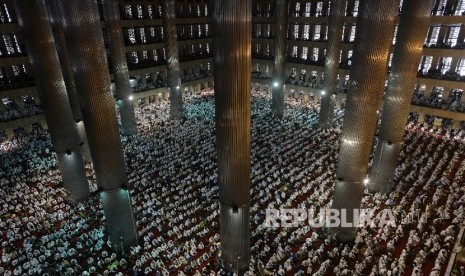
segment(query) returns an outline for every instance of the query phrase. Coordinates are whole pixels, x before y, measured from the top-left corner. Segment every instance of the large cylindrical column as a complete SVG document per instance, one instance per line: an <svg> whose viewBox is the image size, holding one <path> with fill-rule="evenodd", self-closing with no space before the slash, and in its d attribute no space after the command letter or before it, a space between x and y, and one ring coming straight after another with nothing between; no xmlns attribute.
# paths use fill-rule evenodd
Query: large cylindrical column
<svg viewBox="0 0 465 276"><path fill-rule="evenodd" d="M59 59L69 101L78 132L79 139L82 143L81 149L84 161L91 162L91 156L84 125L82 121L82 115L72 71L71 65L69 60L62 25L61 19L56 0L46 0L45 2L54 39Z"/></svg>
<svg viewBox="0 0 465 276"><path fill-rule="evenodd" d="M247 268L250 257L250 228L249 207L251 178L250 140L251 134L250 126L251 59L251 38L252 20L251 13L252 7L251 0L215 0L214 5L213 19L215 52L214 56L214 68L221 68L215 71L215 97L216 119L217 151L219 171L220 228L222 257L228 270L235 271L241 271Z"/></svg>
<svg viewBox="0 0 465 276"><path fill-rule="evenodd" d="M126 249L137 242L137 234L128 191L120 188L128 182L117 121L115 105L110 86L110 80L97 4L95 0L70 1L66 0L59 0L59 6L62 17L66 43L76 85L83 118L85 124L98 186L102 190L101 194L105 218L113 248L117 250Z"/></svg>
<svg viewBox="0 0 465 276"><path fill-rule="evenodd" d="M133 135L137 133L137 129L135 117L132 90L129 81L130 80L129 75L126 57L126 51L124 45L124 41L121 24L119 7L117 0L103 0L103 7L105 19L106 29L110 51L111 66L112 66L115 83L116 93L116 97L121 104L118 105L121 119L122 132L126 135Z"/></svg>
<svg viewBox="0 0 465 276"><path fill-rule="evenodd" d="M170 115L171 119L178 119L182 118L183 112L183 107L182 96L184 89L181 82L181 73L179 63L176 23L175 2L174 0L162 0L162 16L163 27L165 31L165 36L164 43L167 57L167 63L168 81L170 100Z"/></svg>
<svg viewBox="0 0 465 276"><path fill-rule="evenodd" d="M347 212L347 223L353 223L353 210L360 208L364 187L363 182L367 174L369 158L372 148L374 135L377 124L377 113L384 87L387 71L388 54L394 31L398 5L398 0L384 0L380 1L362 0L360 4L360 11L357 18L357 35L355 41L350 83L347 97L347 101L337 169L337 181L334 192L332 208ZM346 227L342 226L336 228L337 238L342 241L352 241L355 237L355 227Z"/></svg>
<svg viewBox="0 0 465 276"><path fill-rule="evenodd" d="M369 190L385 193L389 192L392 187L391 181L397 166L397 159L401 149L404 133L405 126L408 118L411 100L415 85L417 72L417 65L421 58L423 47L424 38L428 28L430 16L430 12L433 0L406 0L404 2L397 35L397 42L394 50L391 71L388 82L387 92L385 96L383 112L381 116L381 123L379 135L379 142L375 150L373 167L371 173Z"/></svg>
<svg viewBox="0 0 465 276"><path fill-rule="evenodd" d="M327 48L326 55L324 72L325 76L324 79L325 83L321 99L320 123L321 127L326 128L332 127L333 123L335 99L336 98L332 96L337 94L337 77L339 70L339 60L342 42L341 40L344 23L345 0L335 0L331 2L331 14L329 19Z"/></svg>
<svg viewBox="0 0 465 276"><path fill-rule="evenodd" d="M283 117L284 107L284 86L285 76L286 56L288 19L288 0L275 0L275 18L274 47L275 45L274 56L275 60L274 65L274 78L272 88L272 109L273 115L279 118Z"/></svg>
<svg viewBox="0 0 465 276"><path fill-rule="evenodd" d="M69 199L72 203L76 203L86 200L90 195L90 191L85 173L83 160L77 131L74 122L61 70L57 52L55 46L52 32L47 15L45 4L43 0L31 1L25 1L17 0L14 1L19 23L24 36L24 40L28 55L34 74L37 88L43 110L47 121L48 127L57 156L59 167L64 185L67 190Z"/></svg>

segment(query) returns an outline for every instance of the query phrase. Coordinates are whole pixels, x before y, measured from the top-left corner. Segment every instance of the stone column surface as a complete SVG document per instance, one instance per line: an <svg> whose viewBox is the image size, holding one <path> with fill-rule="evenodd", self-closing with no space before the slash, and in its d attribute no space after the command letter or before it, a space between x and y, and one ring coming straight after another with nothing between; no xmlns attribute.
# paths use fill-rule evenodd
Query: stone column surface
<svg viewBox="0 0 465 276"><path fill-rule="evenodd" d="M345 0L335 0L331 2L331 13L329 19L329 24L327 48L324 71L325 76L324 79L324 87L323 89L324 93L321 98L320 125L324 128L333 127L334 107L335 103L332 97L333 94L337 94L337 78L339 70L339 60L342 42L341 40L344 23L344 18Z"/></svg>
<svg viewBox="0 0 465 276"><path fill-rule="evenodd" d="M393 37L398 6L398 1L394 0L373 1L369 0L361 0L360 5L360 11L357 18L357 34L355 40L350 84L348 89L347 100L337 171L337 180L333 197L332 208L347 212L347 223L354 223L353 210L360 208L361 200L363 196L364 186L363 182L368 172L368 164L373 142L373 138L377 124L377 113L384 87L387 71L387 65L390 45ZM351 241L355 238L356 228L340 226L333 229L336 233L336 239L345 242Z"/></svg>
<svg viewBox="0 0 465 276"><path fill-rule="evenodd" d="M50 23L59 59L69 101L74 120L75 120L78 131L79 138L82 143L81 151L85 162L91 162L91 156L84 125L82 121L82 115L72 71L71 65L69 61L68 55L62 24L62 20L58 9L57 0L46 0L45 2Z"/></svg>
<svg viewBox="0 0 465 276"><path fill-rule="evenodd" d="M417 65L421 58L422 54L424 38L427 31L430 19L432 0L406 0L404 2L397 35L397 42L394 49L391 71L388 81L387 89L384 102L384 108L381 117L381 123L379 135L379 142L376 147L374 157L374 162L371 174L369 189L377 192L388 193L391 189L393 185L392 181L397 164L397 159L401 150L404 133L409 113L410 105L416 81L417 69Z"/></svg>
<svg viewBox="0 0 465 276"><path fill-rule="evenodd" d="M251 119L250 103L251 81L251 54L252 0L231 0L221 1L217 0L213 2L214 10L213 14L214 44L214 68L218 68L214 75L215 89L216 129L219 182L220 218L220 229L222 257L228 270L240 272L247 269L250 258L250 217L249 212L251 173L250 145L251 133L250 125Z"/></svg>
<svg viewBox="0 0 465 276"><path fill-rule="evenodd" d="M63 21L63 26L69 58L72 66L84 123L85 124L98 186L102 190L101 194L105 217L113 248L117 250L127 249L138 242L135 227L135 221L132 213L129 195L128 191L120 187L128 183L124 159L117 121L115 105L110 86L110 79L97 4L95 0L70 1L66 0L59 0L59 6Z"/></svg>
<svg viewBox="0 0 465 276"><path fill-rule="evenodd" d="M54 43L53 36L46 9L45 4L43 0L33 1L26 1L16 0L14 3L20 27L23 34L25 44L35 78L36 84L42 107L44 111L53 145L57 155L59 169L61 173L64 186L68 194L69 201L74 204L81 202L89 198L90 192L85 172L83 158L80 148L77 130L73 118L56 49Z"/></svg>
<svg viewBox="0 0 465 276"><path fill-rule="evenodd" d="M284 107L284 84L285 78L286 54L288 19L288 0L275 0L275 15L274 50L274 78L272 88L272 109L273 115L279 118L283 117Z"/></svg>
<svg viewBox="0 0 465 276"><path fill-rule="evenodd" d="M119 110L121 119L122 132L126 135L133 135L137 133L137 128L134 110L132 91L129 80L130 80L126 57L126 52L122 30L118 0L103 0L103 7L107 34L110 51L111 66L112 66L115 83L116 93L116 98L123 103L119 106Z"/></svg>
<svg viewBox="0 0 465 276"><path fill-rule="evenodd" d="M168 74L167 79L169 88L170 102L170 119L178 119L182 118L183 112L183 107L182 96L184 89L181 83L181 74L179 62L177 35L176 21L175 4L175 0L162 0L162 20L165 36L164 43L167 57L167 72Z"/></svg>

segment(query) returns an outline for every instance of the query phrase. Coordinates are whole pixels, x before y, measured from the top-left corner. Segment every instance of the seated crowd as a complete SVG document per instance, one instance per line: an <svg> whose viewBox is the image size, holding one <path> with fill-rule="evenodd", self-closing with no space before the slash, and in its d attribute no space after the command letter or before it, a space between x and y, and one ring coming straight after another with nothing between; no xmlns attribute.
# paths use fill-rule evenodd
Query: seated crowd
<svg viewBox="0 0 465 276"><path fill-rule="evenodd" d="M88 202L72 207L66 202L66 191L63 187L49 135L38 127L29 135L18 133L11 142L1 138L0 159L0 275L222 275L226 274L221 258L219 230L219 213L215 142L213 90L206 89L199 94L185 94L185 119L169 121L169 102L160 100L135 108L139 134L122 138L130 182L132 199L139 237L138 244L123 254L113 253L105 226L103 212L98 195L94 193ZM395 184L390 196L365 192L361 208L372 209L373 223L359 228L354 242L347 244L336 243L325 230L304 225L288 228L269 226L265 220L266 208L329 208L332 202L343 110L336 110L334 128L324 130L317 127L319 107L318 99L305 100L298 96L286 98L286 111L283 119L273 118L270 110L271 92L257 88L252 93L251 261L246 275L443 275L464 217L465 189L461 185L465 180L465 132L450 131L409 122L395 178ZM395 226L387 224L377 228L381 210L392 209L398 222ZM95 187L95 177L91 164L86 164L90 184Z"/></svg>
<svg viewBox="0 0 465 276"><path fill-rule="evenodd" d="M202 67L200 67L199 70L191 70L190 73L188 69L185 69L182 76L181 75L181 80L183 83L196 80L205 78L209 77L213 77L213 71L211 70L205 69Z"/></svg>
<svg viewBox="0 0 465 276"><path fill-rule="evenodd" d="M168 86L167 81L166 79L162 77L158 72L154 79L151 78L146 80L146 83L144 83L140 80L138 80L138 84L131 90L136 93L154 89L166 87Z"/></svg>
<svg viewBox="0 0 465 276"><path fill-rule="evenodd" d="M31 116L43 113L41 106L36 104L34 100L32 98L28 98L24 101L23 106L23 108L20 108L16 102L11 100L7 102L5 106L5 110L4 111L0 111L0 122L8 121L21 118L24 117Z"/></svg>
<svg viewBox="0 0 465 276"><path fill-rule="evenodd" d="M445 101L442 97L442 93L435 91L428 97L424 97L424 91L417 89L414 92L411 103L415 105L425 106L435 108L457 112L465 112L465 103L460 101L461 100L451 97Z"/></svg>

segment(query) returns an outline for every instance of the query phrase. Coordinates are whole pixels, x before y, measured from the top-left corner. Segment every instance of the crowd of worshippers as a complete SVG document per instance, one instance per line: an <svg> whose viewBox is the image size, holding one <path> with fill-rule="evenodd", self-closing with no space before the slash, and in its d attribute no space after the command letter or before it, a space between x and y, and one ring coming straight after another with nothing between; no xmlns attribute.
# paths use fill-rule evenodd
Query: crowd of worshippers
<svg viewBox="0 0 465 276"><path fill-rule="evenodd" d="M27 97L22 103L18 103L22 105L21 109L15 101L11 99L7 99L3 104L6 110L0 111L0 122L4 122L24 117L31 116L43 113L41 106L36 104L36 102L31 97Z"/></svg>
<svg viewBox="0 0 465 276"><path fill-rule="evenodd" d="M437 89L433 91L430 96L426 97L424 91L417 88L414 92L412 99L412 104L417 105L425 106L434 108L438 108L451 111L458 112L465 112L465 102L461 102L460 97L453 95L447 99L443 99L443 93ZM454 94L456 93L451 93Z"/></svg>
<svg viewBox="0 0 465 276"><path fill-rule="evenodd" d="M295 72L292 72L290 76L287 78L286 83L289 84L297 85L307 87L317 88L321 87L323 83L322 81L318 81L317 76L314 74L307 76L307 74L305 73L300 73L298 77L297 76Z"/></svg>
<svg viewBox="0 0 465 276"><path fill-rule="evenodd" d="M161 99L135 108L139 134L122 139L130 182L132 202L139 236L138 244L125 253L114 253L105 225L103 211L98 195L93 194L90 200L75 207L68 205L49 134L35 126L32 134L17 133L12 141L1 138L0 197L0 275L227 275L220 253L219 213L213 91L207 88L201 94L184 94L184 120L169 121L169 102ZM354 242L346 244L336 242L324 229L304 225L290 228L268 227L265 218L266 208L329 208L332 203L338 148L342 125L343 110L336 110L334 128L324 130L317 127L318 117L318 99L309 101L296 97L287 97L284 119L273 118L271 114L271 92L257 88L252 91L252 126L251 259L246 275L443 275L464 216L465 190L465 135L463 131L451 132L438 128L411 123L406 127L406 137L394 181L395 185L390 196L365 192L362 207L373 209L373 224L359 228ZM396 226L388 224L377 227L380 211L385 208L393 209L398 222ZM96 185L92 165L86 164L86 171L91 184Z"/></svg>
<svg viewBox="0 0 465 276"><path fill-rule="evenodd" d="M161 75L158 71L154 78L152 77L146 78L145 83L141 79L137 79L137 85L135 85L132 89L132 91L136 93L159 88L167 87L168 85L167 80L161 76Z"/></svg>
<svg viewBox="0 0 465 276"><path fill-rule="evenodd" d="M210 68L204 68L201 64L200 68L197 69L199 70L192 68L194 69L189 70L189 68L185 68L181 77L181 81L184 82L182 83L204 78L205 78L214 76L213 75L213 70L208 69Z"/></svg>

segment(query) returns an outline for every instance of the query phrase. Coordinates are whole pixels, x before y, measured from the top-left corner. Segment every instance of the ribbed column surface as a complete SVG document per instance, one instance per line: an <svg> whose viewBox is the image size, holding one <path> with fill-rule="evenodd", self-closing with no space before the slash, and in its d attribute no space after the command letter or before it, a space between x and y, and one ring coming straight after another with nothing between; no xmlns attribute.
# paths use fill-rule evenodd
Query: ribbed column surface
<svg viewBox="0 0 465 276"><path fill-rule="evenodd" d="M361 182L367 173L368 161L371 152L377 121L377 113L384 87L386 76L389 49L393 36L398 1L394 0L373 1L363 0L360 3L360 10L357 20L357 35L355 39L352 68L343 127L337 172L337 176L349 182Z"/></svg>
<svg viewBox="0 0 465 276"><path fill-rule="evenodd" d="M78 133L79 139L83 144L81 148L82 154L85 162L92 162L92 160L90 148L88 142L87 135L84 123L83 121L78 121L80 122L76 122L76 125Z"/></svg>
<svg viewBox="0 0 465 276"><path fill-rule="evenodd" d="M43 0L33 1L22 1L18 0L14 2L19 23L23 36L28 55L35 78L39 96L44 112L53 144L58 157L58 161L64 185L69 194L69 200L74 203L77 203L87 199L90 194L81 153L79 149L79 142L77 130L74 122L58 57L54 43L52 31L47 15L46 7Z"/></svg>
<svg viewBox="0 0 465 276"><path fill-rule="evenodd" d="M337 92L337 79L339 68L339 60L342 42L341 40L344 22L344 18L345 0L335 0L331 2L331 13L329 18L327 47L324 72L325 75L324 93L321 98L320 125L324 128L333 127L334 107L335 103L331 96Z"/></svg>
<svg viewBox="0 0 465 276"><path fill-rule="evenodd" d="M118 0L103 0L103 6L108 42L110 50L110 58L114 77L116 92L116 98L122 101L122 104L119 108L123 135L133 135L137 133L136 121L134 111L134 105L131 97L132 91L129 81L130 80L126 58L126 50L124 45L124 41L121 24Z"/></svg>
<svg viewBox="0 0 465 276"><path fill-rule="evenodd" d="M392 65L385 97L380 129L379 136L381 146L377 147L374 160L371 179L373 183L370 188L374 191L389 192L390 188L389 182L392 180L397 164L397 158L401 150L401 146L395 146L403 141L404 131L409 112L411 100L415 86L418 64L421 58L422 54L424 39L426 33L429 25L431 8L433 4L433 0L409 0L404 1L393 56ZM392 150L380 150L386 147ZM388 146L387 142L393 144Z"/></svg>
<svg viewBox="0 0 465 276"><path fill-rule="evenodd" d="M166 52L168 80L170 99L170 115L171 119L178 119L182 118L183 112L182 93L183 95L184 88L181 83L181 73L179 63L176 21L175 0L162 0L162 20L165 36L164 43Z"/></svg>
<svg viewBox="0 0 465 276"><path fill-rule="evenodd" d="M274 50L275 59L273 72L274 78L272 88L272 111L275 117L282 117L284 110L284 85L285 77L286 55L287 39L288 17L288 0L275 0L275 36L274 40L275 52Z"/></svg>
<svg viewBox="0 0 465 276"><path fill-rule="evenodd" d="M64 30L68 53L72 66L83 118L91 151L98 186L105 191L109 192L118 190L121 185L128 182L116 116L115 104L110 89L110 81L97 4L95 0L74 1L60 0L59 6L63 21ZM122 243L120 233L125 233L129 235L123 237L123 244L127 246L131 245L135 239L134 221L128 221L127 218L132 217L132 211L130 205L124 203L122 197L113 197L108 201L102 200L107 224L112 244ZM118 212L108 212L108 204L122 206ZM113 229L122 229L117 232Z"/></svg>
<svg viewBox="0 0 465 276"><path fill-rule="evenodd" d="M58 7L57 0L45 0L45 2L52 31L59 59L68 97L72 112L75 122L79 122L82 121L82 115L72 70L68 55L61 19ZM77 123L78 133L79 140L83 143L81 149L84 161L91 162L91 156L84 125Z"/></svg>
<svg viewBox="0 0 465 276"><path fill-rule="evenodd" d="M398 5L398 1L394 0L373 1L363 0L360 3L360 10L357 20L357 34L354 46L354 60L352 64L351 77L347 100L337 171L338 183L345 183L335 187L333 205L339 209L346 209L346 213L352 213L354 208L360 207L363 188L360 188L367 173L369 158L373 143L373 137L377 124L377 111L383 90L387 72L387 65L389 49L393 36ZM355 239L355 231L339 227L337 238L344 241Z"/></svg>
<svg viewBox="0 0 465 276"><path fill-rule="evenodd" d="M235 0L220 1L213 2L214 10L213 14L214 42L215 51L214 58L214 68L221 68L215 71L215 97L217 150L219 173L219 197L222 208L220 222L222 256L226 263L227 268L241 271L246 268L249 261L250 239L249 218L248 214L249 208L251 178L250 140L251 134L250 125L251 49L251 7L251 0ZM234 208L238 208L241 215L226 211ZM240 232L233 234L231 229L240 229Z"/></svg>
<svg viewBox="0 0 465 276"><path fill-rule="evenodd" d="M394 48L392 64L384 104L384 109L381 117L380 138L388 141L399 142L403 140L405 126L407 121L412 96L415 85L418 66L422 54L424 38L427 31L430 19L430 12L432 4L432 0L405 0L403 7L397 34L396 43Z"/></svg>
<svg viewBox="0 0 465 276"><path fill-rule="evenodd" d="M77 121L82 119L82 115L73 76L71 65L69 61L68 56L61 20L56 0L45 0L46 5L49 18L57 51L66 88L74 119Z"/></svg>

